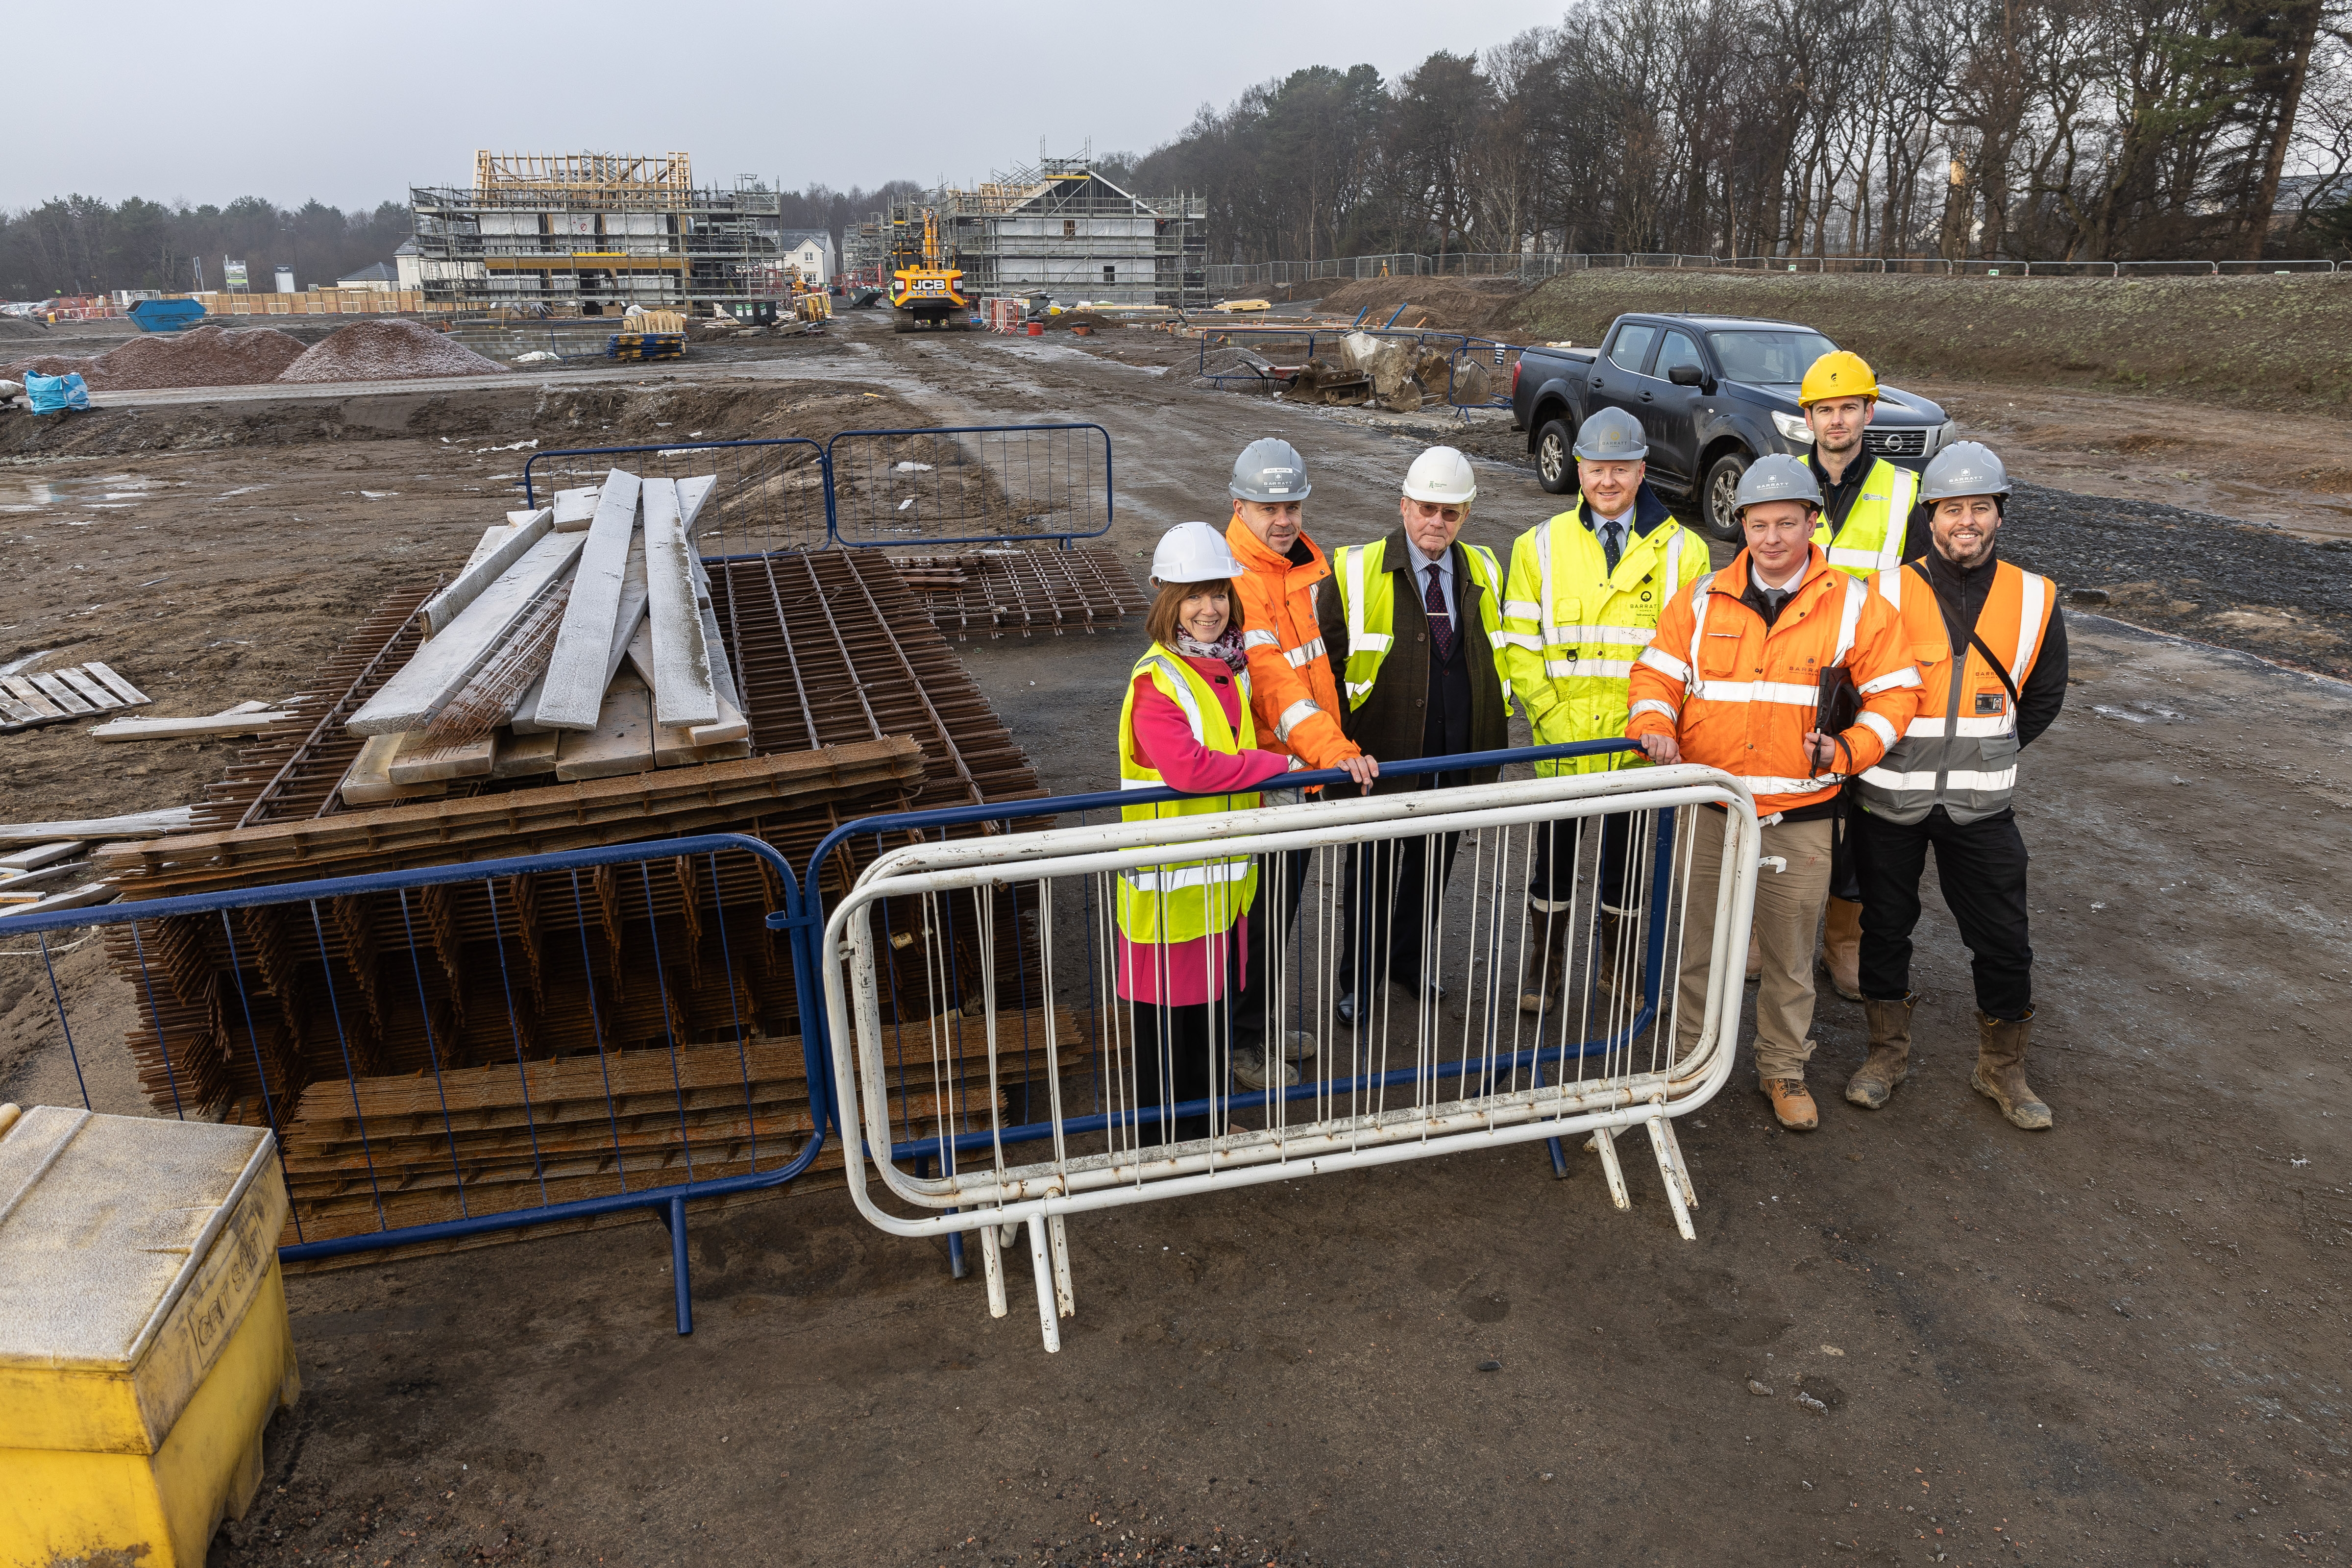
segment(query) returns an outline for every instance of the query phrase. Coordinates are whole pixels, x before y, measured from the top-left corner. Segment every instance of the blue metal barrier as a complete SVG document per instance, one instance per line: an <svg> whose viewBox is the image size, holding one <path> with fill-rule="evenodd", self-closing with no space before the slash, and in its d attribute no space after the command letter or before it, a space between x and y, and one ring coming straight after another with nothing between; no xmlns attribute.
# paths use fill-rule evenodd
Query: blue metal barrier
<svg viewBox="0 0 2352 1568"><path fill-rule="evenodd" d="M296 1108L285 1102L293 1071L284 1061L285 1015L257 1027L254 990L263 991L267 1018L292 966L315 962L323 973L332 1034L340 1056L375 1228L327 1237L306 1235L295 1161L287 1169L298 1241L279 1250L288 1262L330 1258L638 1210L653 1211L670 1231L678 1333L691 1332L692 1317L686 1244L686 1205L690 1202L777 1188L805 1173L823 1151L825 1127L835 1121L829 1066L823 1053L816 974L800 919L791 912L801 903L797 877L787 859L769 844L741 834L721 833L401 871L345 877L12 917L0 924L0 935L36 937L60 1029L88 1108L80 1056L49 952L49 933L74 929L127 928L140 999L152 1027L172 1110L184 1120L200 1090L193 1075L216 1064L191 1061L184 1043L175 1063L167 1013L185 1018L193 1009L164 1006L153 966L165 965L165 990L177 976L163 945L186 946L192 928L175 923L194 916L218 919L234 998L223 997L215 970L213 1014L226 1018L229 1039L216 1047L225 1059L241 1031L259 1085L262 1119L276 1131L285 1129ZM580 950L580 976L602 1080L616 1193L551 1201L546 1193L553 1157L541 1146L544 1127L531 1100L531 1071L556 1058L527 1047L510 945L521 943L530 983L542 960L518 900L524 877L567 874ZM486 895L511 1051L480 1067L514 1067L530 1153L512 1155L536 1176L541 1202L490 1213L469 1213L467 1159L478 1174L490 1160L478 1151L461 1152L448 1101L447 1074L467 1068L457 1058L459 1039L436 1040L425 968L448 962L444 942L456 942L457 904L434 898L432 890L479 883ZM349 979L360 971L352 921L358 899L396 899L407 952L387 952L369 965L377 982L404 967L412 979L440 1118L459 1218L394 1226L386 1215L386 1199L398 1194L379 1164L378 1135L370 1134L360 1092L362 1058L385 1049L382 1023L373 1025L374 1045L360 1037L362 1012L374 1013L378 1000L370 985ZM812 1123L799 1148L770 1168L761 1169L760 1110L752 1096L744 997L740 993L720 855L750 855L781 890L782 908L736 923L785 933ZM643 941L654 956L656 994L677 1110L677 1148L685 1156L688 1179L630 1189L629 1153L624 1143L612 1079L614 1063L654 1055L625 1052L619 1008L608 1018L599 1006L596 965L589 951L591 905L580 884L583 872L591 876L614 984L607 997L619 997L617 963L623 948L636 952L623 879L598 881L596 872L634 865L644 912ZM725 978L735 1058L742 1071L744 1139L750 1170L714 1177L694 1173L697 1127L690 1123L679 1062L693 1042L679 1039L678 1019L686 1016L663 966L684 963L698 974L714 955L701 928L706 919L718 933L716 957ZM654 861L677 863L680 890L675 918L686 933L665 935L649 867ZM299 906L308 916L290 939L283 922L247 921L243 944L229 913ZM265 1056L264 1033L279 1059L277 1091ZM706 864L711 910L705 910L698 889ZM655 1164L666 1160L667 1142L655 1142ZM328 934L331 926L344 957L339 964ZM713 1100L707 1107L732 1117L733 1108ZM331 1078L311 1078L291 1096ZM508 902L500 904L499 883L507 883ZM210 941L209 921L196 934ZM357 1191L356 1173L344 1184ZM666 942L677 956L664 957Z"/></svg>
<svg viewBox="0 0 2352 1568"><path fill-rule="evenodd" d="M550 450L533 455L523 466L526 507L549 505L557 488L600 485L607 470L623 464L585 459L636 458L628 469L644 477L683 478L716 472L719 481L697 522L697 542L705 558L734 558L782 551L823 549L827 542L830 510L830 470L824 447L806 437L692 441ZM541 473L541 464L550 464L553 472Z"/></svg>
<svg viewBox="0 0 2352 1568"><path fill-rule="evenodd" d="M1110 437L1099 424L1074 422L1034 425L858 430L838 432L825 443L827 532L832 543L846 547L927 551L946 545L1069 545L1107 533L1115 517Z"/></svg>

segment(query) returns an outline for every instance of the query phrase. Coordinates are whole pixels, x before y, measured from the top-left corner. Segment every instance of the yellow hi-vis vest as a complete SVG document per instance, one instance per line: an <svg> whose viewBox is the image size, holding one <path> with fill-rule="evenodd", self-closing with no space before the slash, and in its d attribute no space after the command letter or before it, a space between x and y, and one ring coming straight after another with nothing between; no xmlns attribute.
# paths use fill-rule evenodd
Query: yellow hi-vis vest
<svg viewBox="0 0 2352 1568"><path fill-rule="evenodd" d="M1252 905L1257 876L1255 856L1136 867L1118 874L1116 916L1120 931L1133 943L1180 943L1229 930ZM1183 712L1195 740L1207 749L1230 753L1256 748L1247 673L1237 674L1239 729L1228 725L1214 689L1181 657L1155 642L1130 670L1120 718L1118 755L1122 790L1163 787L1162 775L1134 762L1133 712L1136 678L1146 677ZM1261 796L1255 791L1123 807L1122 820L1134 822L1257 807Z"/></svg>
<svg viewBox="0 0 2352 1568"><path fill-rule="evenodd" d="M1503 617L1506 659L1539 745L1622 738L1628 723L1629 679L1633 662L1653 639L1662 609L1684 586L1709 570L1707 548L1671 518L1644 535L1626 538L1613 573L1599 538L1585 523L1585 500L1522 534L1514 543ZM1607 771L1637 760L1633 752L1538 763L1538 776Z"/></svg>
<svg viewBox="0 0 2352 1568"><path fill-rule="evenodd" d="M1920 483L1919 475L1880 458L1874 459L1862 482L1861 492L1833 539L1824 512L1812 535L1812 542L1823 547L1830 566L1865 580L1900 565L1908 520L1916 502Z"/></svg>
<svg viewBox="0 0 2352 1568"><path fill-rule="evenodd" d="M1367 545L1344 547L1333 556L1333 576L1339 587L1349 642L1342 679L1344 694L1351 710L1360 708L1371 692L1379 670L1393 643L1394 610L1394 577L1384 566L1384 539ZM1507 713L1510 699L1508 674L1503 664L1503 636L1500 624L1500 571L1492 551L1484 547L1464 544L1470 576L1481 586L1480 619L1496 658L1496 673L1503 680L1503 699Z"/></svg>

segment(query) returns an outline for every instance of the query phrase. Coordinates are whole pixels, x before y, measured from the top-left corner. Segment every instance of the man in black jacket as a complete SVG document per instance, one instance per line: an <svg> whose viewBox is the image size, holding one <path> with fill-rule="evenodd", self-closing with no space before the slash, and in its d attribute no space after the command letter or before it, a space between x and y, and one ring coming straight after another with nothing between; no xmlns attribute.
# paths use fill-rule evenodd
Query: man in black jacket
<svg viewBox="0 0 2352 1568"><path fill-rule="evenodd" d="M1452 447L1432 447L1416 459L1404 482L1400 528L1372 545L1344 547L1333 556L1332 580L1339 592L1320 597L1317 613L1323 643L1343 677L1343 733L1370 755L1400 761L1498 749L1507 744L1508 694L1498 659L1502 582L1493 552L1457 541L1477 491L1468 458ZM1376 995L1380 983L1393 982L1418 994L1434 994L1436 977L1424 973L1423 952L1450 872L1458 834L1374 843L1347 852L1349 924L1356 938L1347 966L1354 994ZM1433 775L1381 776L1373 794L1494 781L1499 768ZM1343 1000L1342 1016L1353 1017L1353 1005Z"/></svg>

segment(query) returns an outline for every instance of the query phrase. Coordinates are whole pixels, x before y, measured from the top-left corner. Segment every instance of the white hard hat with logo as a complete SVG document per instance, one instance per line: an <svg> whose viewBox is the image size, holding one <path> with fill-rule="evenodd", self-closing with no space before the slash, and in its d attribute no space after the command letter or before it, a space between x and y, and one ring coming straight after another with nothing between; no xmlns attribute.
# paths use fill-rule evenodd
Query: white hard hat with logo
<svg viewBox="0 0 2352 1568"><path fill-rule="evenodd" d="M1410 499L1433 504L1468 506L1477 494L1470 459L1456 448L1440 446L1428 448L1413 461L1403 482L1403 495Z"/></svg>
<svg viewBox="0 0 2352 1568"><path fill-rule="evenodd" d="M1165 533L1154 550L1150 578L1155 586L1198 584L1244 576L1245 569L1233 553L1221 532L1204 521L1188 521L1177 525Z"/></svg>

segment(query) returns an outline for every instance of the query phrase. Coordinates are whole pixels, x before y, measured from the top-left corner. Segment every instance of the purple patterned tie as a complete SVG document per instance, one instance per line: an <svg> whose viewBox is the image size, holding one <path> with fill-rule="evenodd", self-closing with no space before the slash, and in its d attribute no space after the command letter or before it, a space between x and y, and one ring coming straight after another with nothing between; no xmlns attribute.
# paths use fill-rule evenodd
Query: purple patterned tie
<svg viewBox="0 0 2352 1568"><path fill-rule="evenodd" d="M1441 663L1450 662L1455 637L1440 583L1440 568L1434 564L1426 568L1429 579L1424 604L1433 642Z"/></svg>

